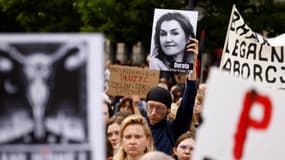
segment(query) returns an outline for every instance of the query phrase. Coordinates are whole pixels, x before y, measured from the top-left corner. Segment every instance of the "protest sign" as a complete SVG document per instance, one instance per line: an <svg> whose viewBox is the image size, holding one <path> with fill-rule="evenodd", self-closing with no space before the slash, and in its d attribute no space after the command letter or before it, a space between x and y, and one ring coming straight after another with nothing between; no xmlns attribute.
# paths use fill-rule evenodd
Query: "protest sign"
<svg viewBox="0 0 285 160"><path fill-rule="evenodd" d="M255 41L249 40L237 35L231 35L231 41L229 41L225 48L224 56L223 60L220 65L221 69L228 71L233 75L241 78L250 80L259 83L263 84L265 86L281 89L281 88L285 88L285 65L284 67L285 61L285 48L282 46L270 46L259 43Z"/></svg>
<svg viewBox="0 0 285 160"><path fill-rule="evenodd" d="M273 46L285 46L285 33L284 33L280 35L272 38L267 38L268 43Z"/></svg>
<svg viewBox="0 0 285 160"><path fill-rule="evenodd" d="M157 86L157 85L159 81L159 71L146 69L141 68L137 67L122 66L116 65L111 65L110 68L110 73L109 88L107 92L108 94L116 96L117 95L122 96L126 96L137 95L143 98L145 98L147 93L152 87Z"/></svg>
<svg viewBox="0 0 285 160"><path fill-rule="evenodd" d="M103 159L105 151L104 147L105 141L102 110L103 94L103 73L104 37L100 34L4 34L0 36L0 98L0 160L80 160Z"/></svg>
<svg viewBox="0 0 285 160"><path fill-rule="evenodd" d="M230 20L226 38L222 56L220 64L220 68L229 71L233 75L240 77L244 79L248 79L264 85L276 88L284 88L285 80L283 75L284 75L285 66L283 66L284 62L284 47L280 46L272 46L277 44L276 39L280 40L280 38L267 39L255 32L247 25L237 9L233 6L232 12Z"/></svg>
<svg viewBox="0 0 285 160"><path fill-rule="evenodd" d="M197 131L196 145L193 155L194 160L208 159L209 160L228 160L232 159L237 160L255 160L282 159L284 158L283 147L285 143L283 139L285 132L283 121L284 121L285 105L284 98L285 94L284 91L267 88L249 81L234 78L227 73L216 70L212 70L207 85L208 85L207 92L203 105L203 110L202 115L203 119L203 123Z"/></svg>
<svg viewBox="0 0 285 160"><path fill-rule="evenodd" d="M242 16L237 9L235 5L233 5L233 6L230 18L229 25L227 31L226 39L225 40L225 44L227 44L229 39L232 38L228 35L234 33L244 38L254 40L254 41L269 45L268 41L262 36L256 32L253 31L247 24Z"/></svg>
<svg viewBox="0 0 285 160"><path fill-rule="evenodd" d="M245 21L242 16L237 9L235 5L233 5L230 18L228 27L225 40L222 57L221 59L221 63L224 62L224 55L226 47L226 45L230 42L228 41L232 41L230 35L234 35L235 34L243 37L243 38L255 40L255 41L265 43L263 44L268 44L266 40L261 36L257 33L252 30L245 22ZM220 67L221 69L221 64Z"/></svg>
<svg viewBox="0 0 285 160"><path fill-rule="evenodd" d="M160 70L164 71L183 72L189 72L193 67L193 56L189 53L185 53L185 45L192 42L187 38L192 37L196 37L197 24L198 18L198 12L196 11L177 10L163 9L155 9L154 13L152 33L151 41L150 62L150 69Z"/></svg>

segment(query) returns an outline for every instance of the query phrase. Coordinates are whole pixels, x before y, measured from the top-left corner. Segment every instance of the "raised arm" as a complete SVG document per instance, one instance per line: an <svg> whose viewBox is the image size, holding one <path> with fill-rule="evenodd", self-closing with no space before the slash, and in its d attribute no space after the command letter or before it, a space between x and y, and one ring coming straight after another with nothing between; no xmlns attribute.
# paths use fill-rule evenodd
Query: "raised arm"
<svg viewBox="0 0 285 160"><path fill-rule="evenodd" d="M183 95L181 104L177 112L176 119L172 122L173 133L175 140L183 133L184 133L188 130L191 123L193 111L193 108L195 103L195 99L197 91L196 74L196 63L198 52L198 40L193 38L192 39L192 43L188 44L186 47L187 54L193 54L194 59L193 70L189 72L186 82L186 87Z"/></svg>
<svg viewBox="0 0 285 160"><path fill-rule="evenodd" d="M196 78L196 62L198 54L198 50L199 44L198 40L194 38L193 39L192 37L191 42L194 42L189 44L186 47L186 52L189 54L193 54L194 61L193 68L192 72L189 72L188 77L189 80L196 80L197 76Z"/></svg>

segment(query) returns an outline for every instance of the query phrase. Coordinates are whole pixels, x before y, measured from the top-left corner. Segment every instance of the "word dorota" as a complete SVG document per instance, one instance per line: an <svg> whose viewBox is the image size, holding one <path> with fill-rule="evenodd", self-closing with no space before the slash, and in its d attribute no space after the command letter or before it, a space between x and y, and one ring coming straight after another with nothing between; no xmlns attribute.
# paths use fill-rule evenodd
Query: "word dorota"
<svg viewBox="0 0 285 160"><path fill-rule="evenodd" d="M188 70L193 69L191 67L192 65L188 63L184 63L176 62L174 64L174 68L177 69L183 69Z"/></svg>

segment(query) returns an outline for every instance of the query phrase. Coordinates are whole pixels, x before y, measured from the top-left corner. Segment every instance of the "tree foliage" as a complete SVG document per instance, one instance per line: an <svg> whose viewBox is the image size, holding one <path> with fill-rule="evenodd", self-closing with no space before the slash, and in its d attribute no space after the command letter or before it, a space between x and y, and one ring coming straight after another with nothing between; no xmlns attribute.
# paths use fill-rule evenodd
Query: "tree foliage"
<svg viewBox="0 0 285 160"><path fill-rule="evenodd" d="M114 42L124 42L128 44L133 44L139 41L143 42L144 45L149 45L150 43L152 24L154 9L159 8L180 9L185 5L186 1L176 0L116 0L78 0L78 4L79 10L82 16L82 20L84 24L82 27L82 31L95 31L104 32L108 39Z"/></svg>
<svg viewBox="0 0 285 160"><path fill-rule="evenodd" d="M0 32L12 32L16 31L21 32L76 32L80 31L85 32L104 32L106 36L112 43L121 42L131 45L139 41L148 49L150 44L154 8L181 9L189 8L189 2L193 2L195 9L199 9L200 19L198 25L198 39L201 28L206 28L206 48L210 51L217 47L222 47L223 45L231 11L233 3L235 4L249 25L255 31L261 33L266 33L271 37L284 33L285 23L285 3L273 3L273 0L246 0L242 1L234 0L230 1L218 0L130 0L49 0L45 1L41 0L0 0L0 17L2 21L0 25Z"/></svg>
<svg viewBox="0 0 285 160"><path fill-rule="evenodd" d="M21 28L28 32L72 32L79 31L80 25L81 19L80 21L80 16L77 12L75 4L72 0L50 0L46 1L38 0L0 0L0 7L1 11L5 14L6 18L14 18L14 22Z"/></svg>
<svg viewBox="0 0 285 160"><path fill-rule="evenodd" d="M255 31L261 34L266 33L268 34L264 36L272 37L284 33L285 23L285 3L273 3L273 0L249 0L239 1L235 0L231 1L217 0L206 0L202 1L198 1L197 6L195 6L203 9L203 18L199 21L200 28L206 28L206 43L208 51L213 51L217 47L223 47L224 42L229 21L232 7L235 3L237 8L244 18L247 24Z"/></svg>

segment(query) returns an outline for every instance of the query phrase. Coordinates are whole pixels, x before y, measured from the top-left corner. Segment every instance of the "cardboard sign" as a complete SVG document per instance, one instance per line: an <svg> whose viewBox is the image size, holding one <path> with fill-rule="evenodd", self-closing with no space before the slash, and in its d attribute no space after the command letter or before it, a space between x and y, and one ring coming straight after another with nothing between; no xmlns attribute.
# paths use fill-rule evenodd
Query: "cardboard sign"
<svg viewBox="0 0 285 160"><path fill-rule="evenodd" d="M0 126L0 160L84 160L105 159L104 152L105 137L102 105L103 81L104 38L102 34L2 34L0 38Z"/></svg>
<svg viewBox="0 0 285 160"><path fill-rule="evenodd" d="M109 88L107 92L108 94L116 96L116 95L123 96L139 95L140 97L145 98L147 93L149 90L157 85L159 81L159 71L140 68L138 67L133 67L125 66L113 65L111 66L110 67L110 73Z"/></svg>
<svg viewBox="0 0 285 160"><path fill-rule="evenodd" d="M213 160L255 160L284 159L284 154L283 147L285 144L284 136L285 132L284 123L285 103L284 99L285 95L284 91L267 88L248 81L237 79L231 76L227 73L223 73L218 70L212 70L209 78L207 92L203 106L203 110L202 114L203 118L203 123L197 132L196 146L194 152L194 160L200 160L204 159Z"/></svg>

